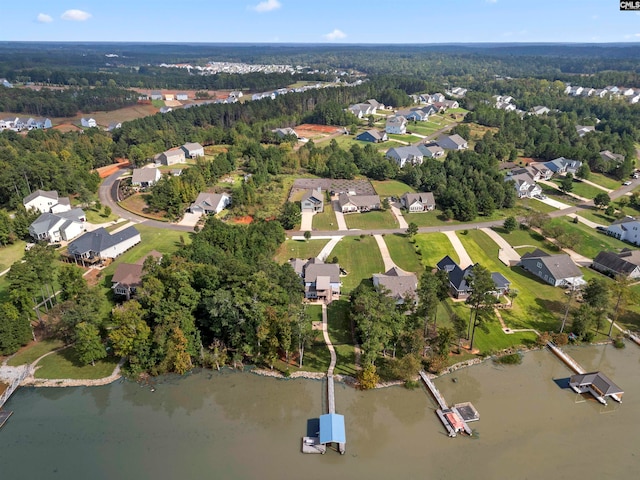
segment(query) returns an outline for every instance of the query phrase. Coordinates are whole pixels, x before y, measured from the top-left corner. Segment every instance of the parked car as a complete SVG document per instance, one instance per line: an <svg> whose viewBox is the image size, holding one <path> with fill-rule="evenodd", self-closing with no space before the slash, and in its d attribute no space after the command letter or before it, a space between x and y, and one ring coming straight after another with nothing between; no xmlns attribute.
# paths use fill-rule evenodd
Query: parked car
<svg viewBox="0 0 640 480"><path fill-rule="evenodd" d="M632 182L630 181L626 181L621 185L626 186L628 186L632 184Z"/></svg>

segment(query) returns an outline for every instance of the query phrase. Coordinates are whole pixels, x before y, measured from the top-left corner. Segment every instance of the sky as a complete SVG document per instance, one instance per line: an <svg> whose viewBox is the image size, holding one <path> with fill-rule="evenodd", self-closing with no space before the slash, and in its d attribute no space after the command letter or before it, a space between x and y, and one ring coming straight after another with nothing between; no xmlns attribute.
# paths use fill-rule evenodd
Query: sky
<svg viewBox="0 0 640 480"><path fill-rule="evenodd" d="M27 0L2 0L0 7L0 41L112 41L125 42L298 43L464 43L487 42L575 42L579 43L640 42L640 12L620 11L619 0L308 0Z"/></svg>

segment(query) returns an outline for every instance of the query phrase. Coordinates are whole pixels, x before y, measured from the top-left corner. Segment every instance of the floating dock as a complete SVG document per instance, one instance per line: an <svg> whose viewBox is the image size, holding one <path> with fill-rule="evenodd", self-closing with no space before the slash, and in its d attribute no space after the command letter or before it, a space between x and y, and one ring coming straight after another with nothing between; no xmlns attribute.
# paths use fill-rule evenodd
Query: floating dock
<svg viewBox="0 0 640 480"><path fill-rule="evenodd" d="M302 437L302 452L309 454L326 454L326 445L320 443L319 437Z"/></svg>
<svg viewBox="0 0 640 480"><path fill-rule="evenodd" d="M420 376L440 408L436 409L436 414L441 421L448 433L449 437L454 437L461 431L471 436L472 430L467 423L479 420L479 413L472 404L468 402L457 404L452 407L448 407L446 401L435 385L424 371L419 371Z"/></svg>

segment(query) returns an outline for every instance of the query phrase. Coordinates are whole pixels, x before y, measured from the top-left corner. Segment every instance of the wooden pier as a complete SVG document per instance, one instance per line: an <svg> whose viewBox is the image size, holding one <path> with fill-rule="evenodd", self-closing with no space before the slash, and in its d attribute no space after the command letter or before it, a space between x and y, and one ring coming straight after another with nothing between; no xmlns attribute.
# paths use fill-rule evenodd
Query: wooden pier
<svg viewBox="0 0 640 480"><path fill-rule="evenodd" d="M629 338L635 343L640 346L640 337L634 334L629 332Z"/></svg>
<svg viewBox="0 0 640 480"><path fill-rule="evenodd" d="M469 402L457 404L450 408L447 404L446 401L435 385L424 371L420 371L419 374L433 397L441 408L436 409L436 414L441 421L448 433L449 437L456 437L458 432L463 432L469 435L472 435L472 429L468 426L468 422L479 420L479 415L476 409Z"/></svg>
<svg viewBox="0 0 640 480"><path fill-rule="evenodd" d="M334 379L333 375L327 376L327 386L328 408L328 414L336 413L335 408L335 392Z"/></svg>
<svg viewBox="0 0 640 480"><path fill-rule="evenodd" d="M6 411L0 410L0 428L2 428L9 418L13 413L12 411Z"/></svg>
<svg viewBox="0 0 640 480"><path fill-rule="evenodd" d="M29 375L30 371L30 367L25 367L18 377L14 379L6 390L0 396L0 410L6 402L15 391L19 387L21 382Z"/></svg>

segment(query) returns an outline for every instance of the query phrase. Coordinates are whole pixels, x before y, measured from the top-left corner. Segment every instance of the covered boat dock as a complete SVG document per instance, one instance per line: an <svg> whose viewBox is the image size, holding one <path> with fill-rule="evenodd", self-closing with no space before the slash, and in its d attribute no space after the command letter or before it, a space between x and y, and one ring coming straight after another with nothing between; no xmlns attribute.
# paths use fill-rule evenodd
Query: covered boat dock
<svg viewBox="0 0 640 480"><path fill-rule="evenodd" d="M569 380L569 387L579 394L589 393L604 405L607 405L606 397L612 397L616 402L621 402L621 397L624 392L604 374L600 372L591 372L573 375Z"/></svg>

